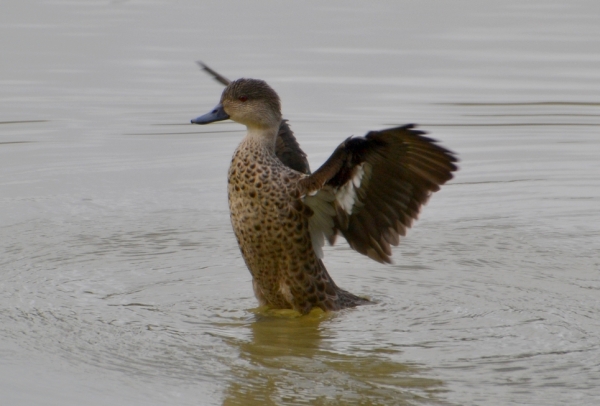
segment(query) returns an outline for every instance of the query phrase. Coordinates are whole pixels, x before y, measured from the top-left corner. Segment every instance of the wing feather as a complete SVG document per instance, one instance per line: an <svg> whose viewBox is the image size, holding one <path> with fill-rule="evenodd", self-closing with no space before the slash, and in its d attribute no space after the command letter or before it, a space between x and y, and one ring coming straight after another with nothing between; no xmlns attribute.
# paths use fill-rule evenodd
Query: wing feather
<svg viewBox="0 0 600 406"><path fill-rule="evenodd" d="M315 223L326 224L325 231L316 226L311 229L311 233L322 233L331 243L337 233L342 234L353 249L380 262L391 262L391 247L399 244L400 238L418 217L421 206L427 202L431 194L439 190L441 186L453 177L457 160L452 152L438 145L435 140L424 136L424 132L417 130L411 125L379 131L369 132L366 136L346 139L334 152L330 158L313 174L300 181L306 195L314 195L304 200L318 216L325 213L322 203L334 206L335 210L326 209L326 216L333 216L333 227L319 218ZM322 244L325 238L321 237L312 241ZM326 199L321 199L320 194L328 195Z"/></svg>
<svg viewBox="0 0 600 406"><path fill-rule="evenodd" d="M310 167L306 155L300 147L286 119L282 119L279 129L278 136L276 140L276 154L277 156L283 164L299 172L306 174L310 174Z"/></svg>

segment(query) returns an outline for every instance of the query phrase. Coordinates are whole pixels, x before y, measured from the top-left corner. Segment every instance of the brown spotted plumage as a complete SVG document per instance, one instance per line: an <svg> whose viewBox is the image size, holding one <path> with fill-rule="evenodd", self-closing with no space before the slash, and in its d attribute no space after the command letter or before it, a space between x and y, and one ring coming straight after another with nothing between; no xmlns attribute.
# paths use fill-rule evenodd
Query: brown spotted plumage
<svg viewBox="0 0 600 406"><path fill-rule="evenodd" d="M391 245L397 245L431 194L452 177L456 160L452 153L414 129L412 125L367 133L365 137L349 138L339 146L321 168L311 175L306 159L280 112L280 102L276 93L262 80L242 79L230 82L223 78L227 84L219 104L212 112L191 121L200 125L229 118L245 125L249 131L234 153L228 175L228 193L232 225L245 262L252 275L254 291L260 304L282 309L290 308L306 314L315 306L327 311L356 306L370 302L335 286L322 261L322 246L325 238L332 244L338 234L344 235L353 249L380 262L390 262Z"/></svg>

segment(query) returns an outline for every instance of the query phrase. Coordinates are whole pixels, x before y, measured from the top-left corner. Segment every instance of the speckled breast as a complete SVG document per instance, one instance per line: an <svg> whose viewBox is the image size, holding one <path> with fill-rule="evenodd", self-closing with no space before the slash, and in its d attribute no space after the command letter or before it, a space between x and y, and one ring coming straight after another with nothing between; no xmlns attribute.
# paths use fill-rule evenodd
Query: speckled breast
<svg viewBox="0 0 600 406"><path fill-rule="evenodd" d="M314 257L306 217L302 215L303 206L300 202L298 192L295 187L297 181L302 175L286 167L275 157L261 151L249 150L242 143L234 154L229 171L228 182L229 203L232 225L245 261L254 278L255 293L261 303L289 307L289 301L282 295L282 285L289 285L286 281L301 273L303 259Z"/></svg>

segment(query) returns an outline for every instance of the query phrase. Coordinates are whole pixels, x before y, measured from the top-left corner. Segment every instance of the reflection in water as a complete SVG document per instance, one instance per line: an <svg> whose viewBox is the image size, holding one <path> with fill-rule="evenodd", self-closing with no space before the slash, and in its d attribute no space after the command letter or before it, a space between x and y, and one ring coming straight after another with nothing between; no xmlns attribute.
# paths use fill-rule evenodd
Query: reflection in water
<svg viewBox="0 0 600 406"><path fill-rule="evenodd" d="M421 377L421 368L388 360L384 354L347 354L335 351L328 337L334 336L328 329L328 322L336 315L324 314L318 309L307 316L297 317L290 312L285 312L275 316L258 313L251 326L252 338L250 342L232 338L229 343L238 348L240 353L240 362L232 368L232 379L225 396L224 405L293 405L300 404L323 405L335 404L370 405L401 405L418 403L439 404L444 403L436 398L436 392L440 392L444 384L440 381Z"/></svg>

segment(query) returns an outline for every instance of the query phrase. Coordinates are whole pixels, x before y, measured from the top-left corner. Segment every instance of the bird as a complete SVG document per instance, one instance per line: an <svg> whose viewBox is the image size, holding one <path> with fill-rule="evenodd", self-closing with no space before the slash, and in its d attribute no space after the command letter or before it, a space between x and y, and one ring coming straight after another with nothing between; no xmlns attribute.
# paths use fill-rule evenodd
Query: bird
<svg viewBox="0 0 600 406"><path fill-rule="evenodd" d="M246 126L247 133L233 154L228 173L228 198L231 222L243 259L252 276L253 289L259 305L275 309L292 309L304 315L316 308L326 311L335 311L372 303L369 299L351 293L337 286L329 274L323 262L323 247L326 240L333 246L338 235L343 236L354 250L380 263L391 263L391 246L397 246L431 195L452 178L458 167L456 154L442 146L411 124L369 132L363 137L347 137L320 168L311 173L305 154L300 148L286 120L282 118L280 97L264 80L245 78L229 81L207 67L212 75L226 86L216 107L209 112L191 120L192 124L206 124L229 119Z"/></svg>

